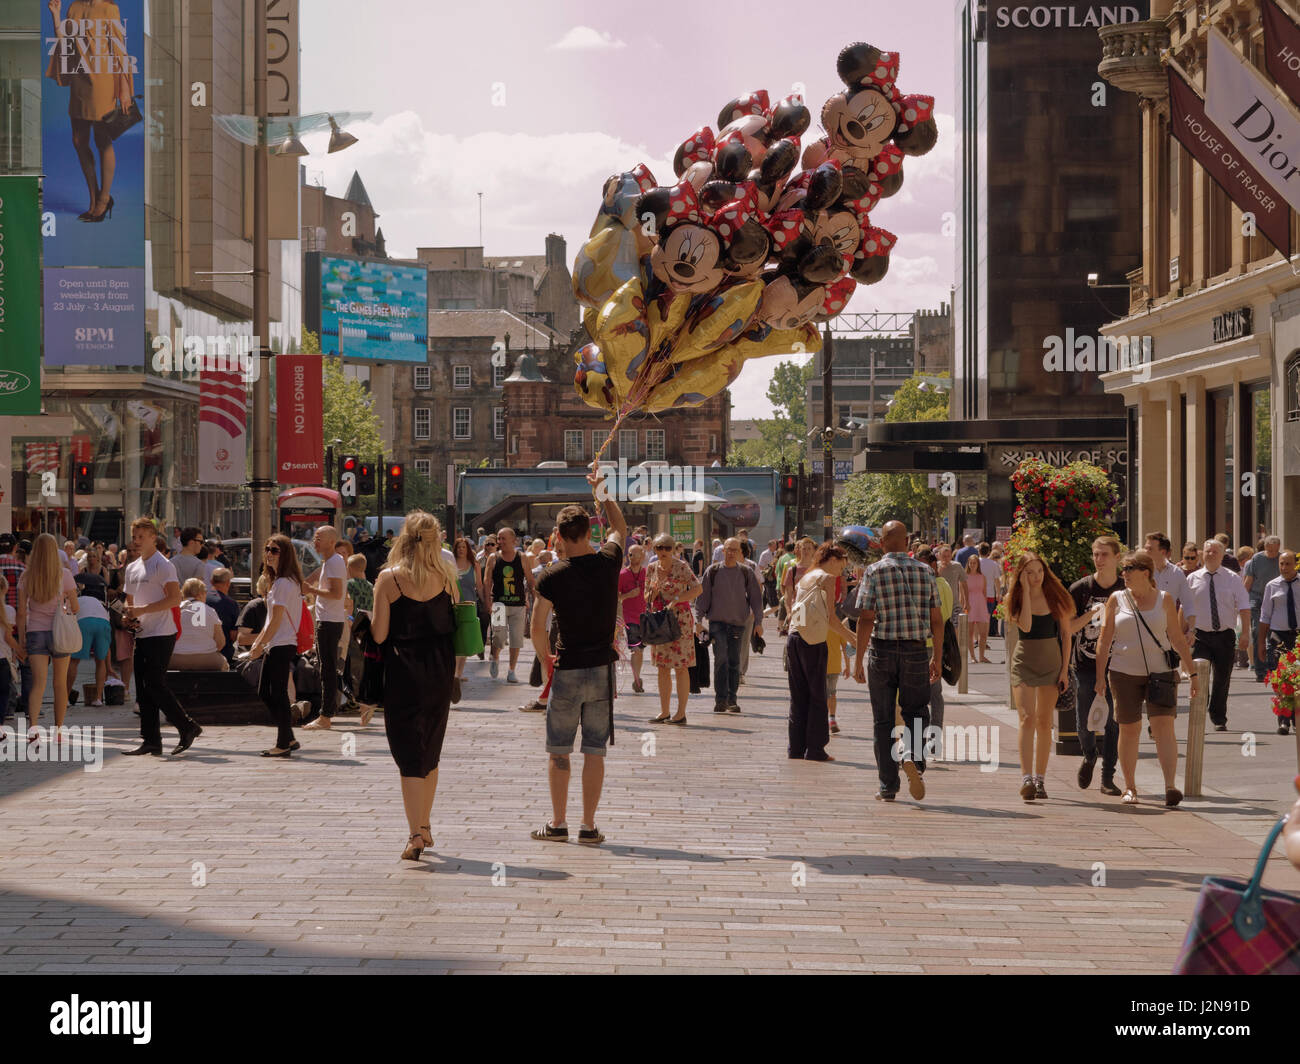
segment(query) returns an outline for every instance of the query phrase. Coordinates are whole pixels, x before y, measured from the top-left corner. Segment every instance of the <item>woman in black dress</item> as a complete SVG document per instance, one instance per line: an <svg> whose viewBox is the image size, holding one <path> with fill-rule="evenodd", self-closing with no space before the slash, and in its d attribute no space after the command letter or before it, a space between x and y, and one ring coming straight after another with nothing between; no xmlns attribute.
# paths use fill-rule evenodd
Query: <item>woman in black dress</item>
<svg viewBox="0 0 1300 1064"><path fill-rule="evenodd" d="M418 510L407 515L401 534L394 539L387 562L375 585L371 636L384 649L384 726L391 751L400 773L403 802L410 832L402 859L418 861L424 848L433 846L429 823L437 785L439 761L450 709L455 666L452 635L454 628L453 606L458 592L455 570L442 558L442 532L439 522L429 513Z"/></svg>

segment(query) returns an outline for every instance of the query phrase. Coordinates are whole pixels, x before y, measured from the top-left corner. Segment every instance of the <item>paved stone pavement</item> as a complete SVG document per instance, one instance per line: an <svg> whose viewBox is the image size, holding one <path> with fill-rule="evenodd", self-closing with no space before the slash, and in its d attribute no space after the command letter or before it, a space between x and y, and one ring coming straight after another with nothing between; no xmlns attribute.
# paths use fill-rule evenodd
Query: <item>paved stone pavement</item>
<svg viewBox="0 0 1300 1064"><path fill-rule="evenodd" d="M846 680L833 765L786 760L784 741L787 696L776 640L740 690L743 715L714 716L709 692L692 699L687 728L651 727L654 693L620 696L599 824L609 838L601 849L532 842L527 834L548 815L542 717L515 712L533 689L489 680L485 663L470 661L465 701L452 715L432 823L437 847L417 866L398 859L407 832L380 716L368 729L302 734L302 755L287 763L257 757L273 736L269 728L210 728L182 758L120 759L135 740L131 709L73 709L71 722L103 722L108 753L100 773L69 764L0 763L0 818L6 843L0 875L0 970L7 973L462 972L1168 972L1205 873L1247 875L1259 847L1233 823L1285 807L1281 783L1254 796L1215 794L1200 807L1166 811L1155 799L1133 810L1074 785L1075 761L1053 758L1045 803L1021 802L1012 718L997 698L997 669L966 697L949 692L948 725L996 726L1002 767L988 772L975 763L932 765L926 800L878 804L865 689ZM1289 888L1290 867L1275 860L1268 882ZM574 778L570 822L577 825L578 780ZM1146 744L1142 783L1154 782Z"/></svg>

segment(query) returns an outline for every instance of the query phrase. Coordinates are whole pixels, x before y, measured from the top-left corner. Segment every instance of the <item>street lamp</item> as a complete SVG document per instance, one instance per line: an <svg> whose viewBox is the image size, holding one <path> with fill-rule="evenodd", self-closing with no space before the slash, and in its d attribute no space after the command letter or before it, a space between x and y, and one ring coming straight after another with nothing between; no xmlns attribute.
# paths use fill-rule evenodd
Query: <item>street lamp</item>
<svg viewBox="0 0 1300 1064"><path fill-rule="evenodd" d="M268 343L269 325L269 144L275 141L278 154L303 155L307 153L297 135L331 128L331 151L336 133L340 138L339 147L346 147L338 123L366 120L371 113L316 114L271 118L268 114L267 67L267 0L254 0L253 22L254 52L254 115L216 115L214 123L233 138L254 148L253 215L253 327L257 342L260 371L254 382L253 433L252 525L250 540L251 558L260 558L261 548L271 534L272 493L276 483L271 467L270 442L271 351Z"/></svg>

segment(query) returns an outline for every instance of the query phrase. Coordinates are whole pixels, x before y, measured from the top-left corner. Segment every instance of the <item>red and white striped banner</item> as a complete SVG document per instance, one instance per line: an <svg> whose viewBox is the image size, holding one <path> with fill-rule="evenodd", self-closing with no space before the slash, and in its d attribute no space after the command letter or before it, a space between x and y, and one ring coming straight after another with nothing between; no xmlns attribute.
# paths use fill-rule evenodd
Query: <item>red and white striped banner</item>
<svg viewBox="0 0 1300 1064"><path fill-rule="evenodd" d="M29 443L25 445L26 465L28 474L38 474L46 472L59 472L61 445L56 443Z"/></svg>
<svg viewBox="0 0 1300 1064"><path fill-rule="evenodd" d="M247 393L243 374L238 371L211 371L203 369L200 379L199 447L199 483L219 485L243 484L246 480L247 421Z"/></svg>

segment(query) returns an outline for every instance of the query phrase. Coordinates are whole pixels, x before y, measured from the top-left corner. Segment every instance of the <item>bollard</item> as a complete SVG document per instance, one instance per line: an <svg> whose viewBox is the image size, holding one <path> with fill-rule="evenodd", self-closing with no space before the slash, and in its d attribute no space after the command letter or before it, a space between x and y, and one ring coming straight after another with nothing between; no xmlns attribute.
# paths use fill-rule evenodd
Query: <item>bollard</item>
<svg viewBox="0 0 1300 1064"><path fill-rule="evenodd" d="M958 692L962 694L968 693L968 658L967 643L969 636L969 623L968 614L962 612L958 618L958 626L957 631L962 663L958 681Z"/></svg>
<svg viewBox="0 0 1300 1064"><path fill-rule="evenodd" d="M1184 774L1184 794L1188 797L1201 797L1204 754L1205 724L1209 697L1211 664L1207 659L1194 659L1198 680L1198 694L1190 700L1187 737L1186 760Z"/></svg>

